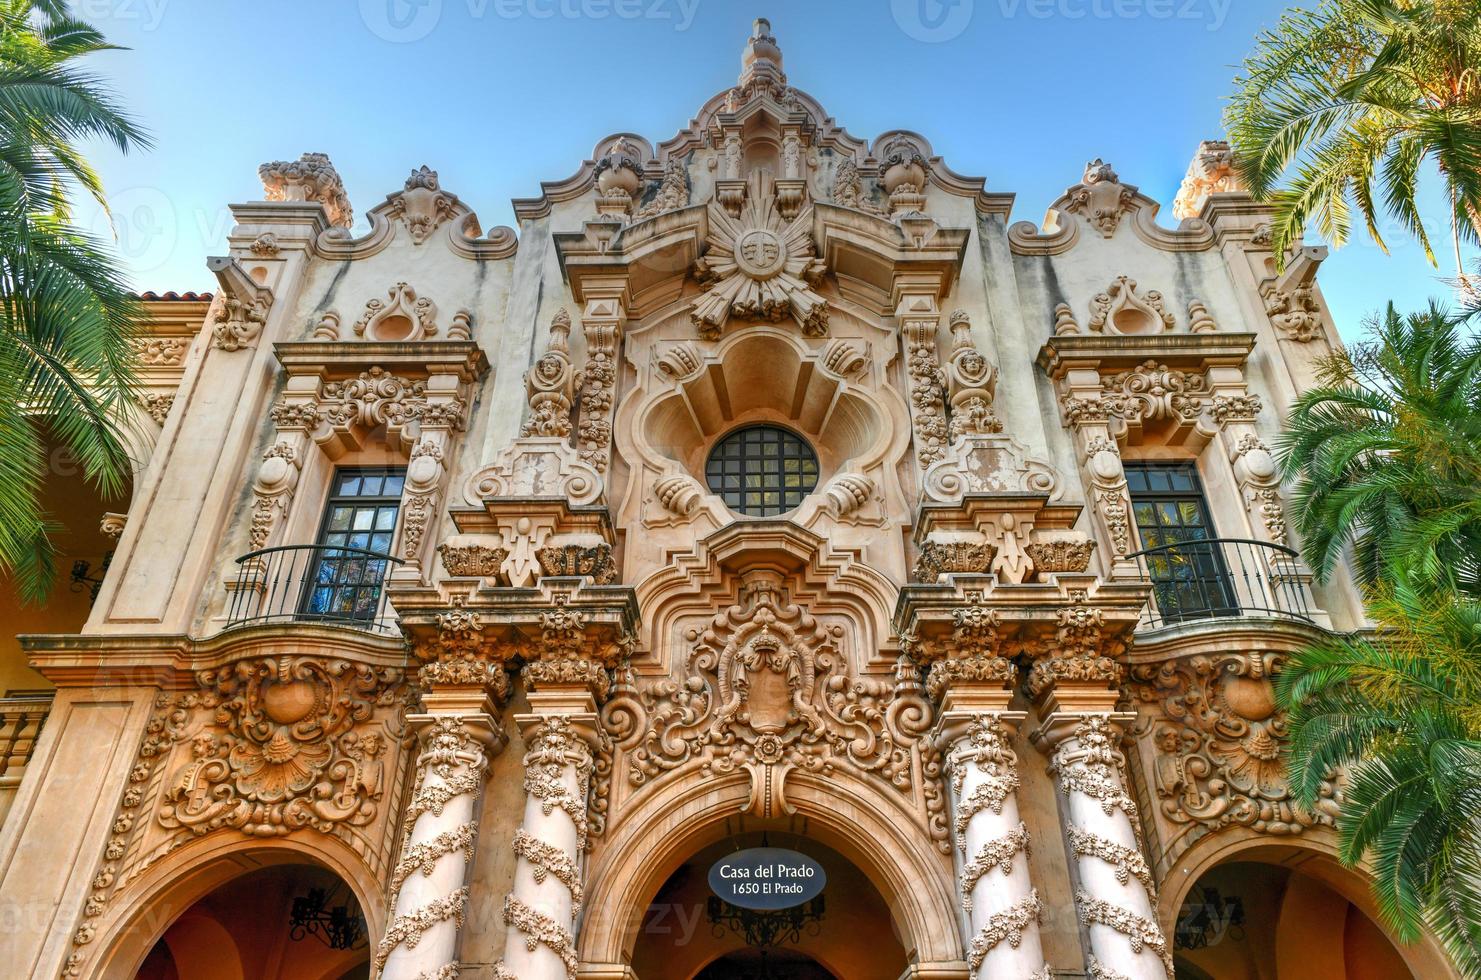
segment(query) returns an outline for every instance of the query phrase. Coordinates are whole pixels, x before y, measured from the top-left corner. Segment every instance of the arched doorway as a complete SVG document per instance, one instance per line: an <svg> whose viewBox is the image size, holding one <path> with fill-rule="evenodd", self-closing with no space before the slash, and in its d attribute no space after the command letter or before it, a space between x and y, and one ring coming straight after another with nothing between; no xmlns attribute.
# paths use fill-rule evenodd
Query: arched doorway
<svg viewBox="0 0 1481 980"><path fill-rule="evenodd" d="M748 822L746 832L732 834L695 852L668 877L646 909L631 960L634 972L645 980L745 980L756 976L775 980L830 980L841 976L856 980L896 980L909 965L887 902L864 872L835 850L805 834L781 829L762 831L758 822ZM717 916L709 901L712 895L707 878L710 867L728 852L762 845L796 850L821 863L828 879L817 916L795 926L776 930L770 941L755 941L756 933L770 930L752 930L749 940L740 923Z"/></svg>
<svg viewBox="0 0 1481 980"><path fill-rule="evenodd" d="M1363 882L1325 857L1288 849L1278 853L1241 855L1213 866L1194 881L1180 907L1174 932L1176 976L1203 980L1253 980L1266 977L1307 976L1346 980L1398 980L1427 975L1417 973L1406 958L1358 901ZM1279 854L1287 861L1269 860Z"/></svg>
<svg viewBox="0 0 1481 980"><path fill-rule="evenodd" d="M353 891L333 873L316 865L280 864L254 871L222 884L190 905L168 926L135 975L135 980L367 980L370 974L368 934Z"/></svg>

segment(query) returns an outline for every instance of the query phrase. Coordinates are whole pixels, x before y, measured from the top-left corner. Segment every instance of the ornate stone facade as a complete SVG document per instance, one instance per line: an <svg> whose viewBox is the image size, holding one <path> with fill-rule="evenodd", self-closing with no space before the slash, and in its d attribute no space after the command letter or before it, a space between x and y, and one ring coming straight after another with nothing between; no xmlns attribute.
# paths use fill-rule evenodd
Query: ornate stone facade
<svg viewBox="0 0 1481 980"><path fill-rule="evenodd" d="M1240 190L1227 145L1201 146L1167 227L1154 201L1097 159L1036 224L1010 222L1013 199L953 170L917 132L855 139L782 72L781 44L762 20L744 45L740 76L669 139L610 134L572 174L513 204L520 230L490 229L425 165L367 213L360 233L338 172L322 153L261 167L266 200L234 206L228 254L209 260L220 292L181 305L151 301L157 323L140 339L142 465L127 513L103 512L113 557L82 631L25 640L26 655L57 692L45 725L17 722L7 757L26 758L0 840L0 898L31 910L3 940L15 975L91 979L134 976L178 917L229 879L275 865L317 865L365 919L358 967L386 980L479 976L523 980L660 980L722 975L745 940L710 919L706 871L721 855L764 844L802 850L827 870L824 916L788 948L859 980L1089 977L1169 980L1176 956L1204 970L1178 914L1199 879L1237 855L1298 868L1332 853L1340 778L1314 814L1294 806L1280 759L1288 736L1270 680L1302 643L1364 625L1358 596L1342 576L1317 586L1298 556L1272 451L1281 417L1312 379L1314 345L1337 343L1315 276L1324 253L1304 248L1272 275L1266 210ZM720 441L757 425L784 430L789 457L710 458ZM1157 507L1202 506L1206 540L1161 537ZM1150 500L1145 476L1175 466L1199 485L1173 500ZM1416 977L1448 974L1424 951L1396 953ZM367 518L337 516L369 478ZM1220 598L1188 612L1189 581Z"/></svg>

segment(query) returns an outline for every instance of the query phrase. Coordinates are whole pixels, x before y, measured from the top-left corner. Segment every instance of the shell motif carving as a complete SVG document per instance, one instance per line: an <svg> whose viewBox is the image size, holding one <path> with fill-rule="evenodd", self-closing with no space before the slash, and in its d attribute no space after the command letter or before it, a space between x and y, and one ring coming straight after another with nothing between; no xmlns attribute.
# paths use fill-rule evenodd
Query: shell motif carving
<svg viewBox="0 0 1481 980"><path fill-rule="evenodd" d="M1157 753L1152 777L1162 816L1173 823L1201 825L1205 833L1230 825L1246 826L1258 832L1275 835L1298 834L1315 825L1333 826L1342 795L1339 784L1324 784L1323 798L1316 813L1305 812L1293 803L1282 758L1287 731L1285 714L1277 709L1270 675L1279 670L1280 656L1269 651L1195 656L1132 668L1131 691L1142 707L1136 735L1149 738Z"/></svg>

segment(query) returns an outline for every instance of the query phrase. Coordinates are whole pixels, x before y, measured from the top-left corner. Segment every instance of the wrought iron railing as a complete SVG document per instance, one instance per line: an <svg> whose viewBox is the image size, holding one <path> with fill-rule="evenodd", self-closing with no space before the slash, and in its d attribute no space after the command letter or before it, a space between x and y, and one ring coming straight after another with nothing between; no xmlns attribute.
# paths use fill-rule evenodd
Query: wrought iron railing
<svg viewBox="0 0 1481 980"><path fill-rule="evenodd" d="M1286 546L1252 539L1203 539L1152 547L1127 557L1139 567L1142 578L1152 586L1152 596L1140 626L1148 630L1198 620L1227 617L1275 617L1311 622L1313 609L1308 590L1309 574L1304 571L1298 552Z"/></svg>
<svg viewBox="0 0 1481 980"><path fill-rule="evenodd" d="M310 622L343 625L375 632L391 632L395 628L387 621L385 579L391 567L403 564L402 560L380 552L344 546L306 545L275 547L252 552L235 559L239 569L234 583L230 584L226 615L226 628L277 622Z"/></svg>

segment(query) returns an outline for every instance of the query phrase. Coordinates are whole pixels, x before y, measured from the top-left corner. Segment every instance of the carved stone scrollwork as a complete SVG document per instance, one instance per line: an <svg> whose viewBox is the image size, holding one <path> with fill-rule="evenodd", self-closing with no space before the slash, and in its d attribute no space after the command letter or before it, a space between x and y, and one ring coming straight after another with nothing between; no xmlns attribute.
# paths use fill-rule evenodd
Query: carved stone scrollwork
<svg viewBox="0 0 1481 980"><path fill-rule="evenodd" d="M736 216L718 202L711 202L709 251L695 263L694 277L706 288L690 315L701 338L717 340L731 316L774 321L790 317L796 321L806 336L826 335L829 311L827 301L814 290L826 269L811 238L812 208L804 208L788 221L777 208L775 182L770 175L757 170L750 178L744 206Z"/></svg>
<svg viewBox="0 0 1481 980"><path fill-rule="evenodd" d="M570 315L562 308L552 317L546 350L527 373L525 378L527 398L531 414L522 425L521 436L539 436L568 437L572 430L570 414L574 389L574 373L569 353Z"/></svg>
<svg viewBox="0 0 1481 980"><path fill-rule="evenodd" d="M618 573L611 546L607 544L590 545L568 544L541 548L535 553L544 575L589 577L596 585L609 585L616 580Z"/></svg>
<svg viewBox="0 0 1481 980"><path fill-rule="evenodd" d="M1299 286L1288 291L1273 292L1266 302L1266 311L1273 325L1285 339L1304 344L1325 336L1321 316L1320 307L1310 286Z"/></svg>
<svg viewBox="0 0 1481 980"><path fill-rule="evenodd" d="M839 647L843 627L824 624L788 598L780 575L768 570L746 573L737 602L715 615L706 628L691 628L681 676L644 686L617 714L609 712L607 724L616 737L633 740L628 782L637 787L686 765L697 765L703 774L748 771L753 779L748 810L763 817L792 812L786 793L787 775L795 769L823 775L841 768L883 782L908 800L920 792L926 800L925 820L932 838L945 848L947 832L940 786L925 786L922 736L931 716L917 686L850 674L847 655Z"/></svg>
<svg viewBox="0 0 1481 980"><path fill-rule="evenodd" d="M212 257L207 260L208 267L215 275L221 288L213 315L212 343L215 348L229 352L247 348L253 345L265 327L269 311L274 299L273 291L251 277L237 259L225 257Z"/></svg>
<svg viewBox="0 0 1481 980"><path fill-rule="evenodd" d="M1031 670L1026 686L1031 696L1037 699L1052 686L1061 681L1084 682L1100 682L1111 688L1119 684L1124 670L1115 658L1123 648L1121 643L1108 644L1103 641L1103 614L1099 608L1078 603L1059 610L1055 639L1050 655L1036 660Z"/></svg>
<svg viewBox="0 0 1481 980"><path fill-rule="evenodd" d="M925 583L936 583L944 574L957 573L988 574L998 550L996 545L990 542L968 541L928 541L922 544L913 575L915 581Z"/></svg>
<svg viewBox="0 0 1481 980"><path fill-rule="evenodd" d="M1227 826L1243 826L1265 834L1280 836L1301 833L1312 826L1334 826L1342 791L1334 781L1324 783L1321 805L1314 814L1294 805L1282 758L1286 737L1286 715L1277 709L1271 677L1280 666L1280 655L1267 651L1193 656L1132 668L1130 690L1141 706L1136 733L1156 747L1152 778L1162 817L1176 824L1199 826L1200 832L1185 842Z"/></svg>
<svg viewBox="0 0 1481 980"><path fill-rule="evenodd" d="M1173 205L1173 215L1179 219L1197 218L1211 194L1244 191L1244 187L1235 168L1235 154L1227 141L1208 140L1201 143L1190 165Z"/></svg>
<svg viewBox="0 0 1481 980"><path fill-rule="evenodd" d="M1123 217L1132 207L1136 194L1136 188L1122 184L1111 165L1098 158L1086 165L1082 183L1070 191L1066 209L1069 213L1081 215L1106 238L1114 237Z"/></svg>
<svg viewBox="0 0 1481 980"><path fill-rule="evenodd" d="M931 500L950 503L960 501L964 495L979 493L1024 493L1047 494L1054 500L1061 495L1057 474L1049 464L1029 455L1026 447L1006 433L969 434L958 439L944 455L926 471L923 482L926 496Z"/></svg>
<svg viewBox="0 0 1481 980"><path fill-rule="evenodd" d="M368 301L362 315L353 325L354 333L370 340L386 340L393 341L416 340L437 334L436 305L427 297L419 297L414 289L405 282L398 282L387 290L387 300L373 299Z"/></svg>
<svg viewBox="0 0 1481 980"><path fill-rule="evenodd" d="M1171 330L1177 325L1174 315L1165 308L1162 294L1154 289L1139 294L1136 281L1122 275L1112 282L1105 292L1098 294L1091 302L1089 328L1092 332L1120 335L1145 335Z"/></svg>
<svg viewBox="0 0 1481 980"><path fill-rule="evenodd" d="M162 795L157 820L163 827L199 835L227 827L258 837L282 836L306 827L328 833L338 825L362 826L371 822L386 784L386 766L380 757L387 746L385 735L372 719L377 705L390 702L402 672L337 661L287 656L255 659L197 673L201 693L190 697L188 707L202 709L193 724L178 731L176 739L190 741L190 759L174 770Z"/></svg>
<svg viewBox="0 0 1481 980"><path fill-rule="evenodd" d="M437 549L449 574L456 576L474 576L486 578L497 578L501 573L501 568L508 555L508 549L476 545L460 546L444 543Z"/></svg>
<svg viewBox="0 0 1481 980"><path fill-rule="evenodd" d="M456 198L441 191L437 173L424 165L410 173L402 192L392 197L387 216L405 222L414 243L419 245L425 242L437 228L455 213Z"/></svg>
<svg viewBox="0 0 1481 980"><path fill-rule="evenodd" d="M583 330L587 345L587 361L576 383L579 389L581 402L577 441L580 459L600 474L606 474L611 452L612 434L612 420L615 408L616 374L625 314L619 301L601 299L588 302L583 318Z"/></svg>
<svg viewBox="0 0 1481 980"><path fill-rule="evenodd" d="M926 201L924 192L930 165L914 142L902 135L893 138L885 145L880 154L881 182L888 198L891 214L897 216L904 214L916 214L924 211Z"/></svg>

